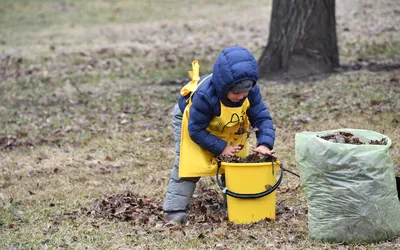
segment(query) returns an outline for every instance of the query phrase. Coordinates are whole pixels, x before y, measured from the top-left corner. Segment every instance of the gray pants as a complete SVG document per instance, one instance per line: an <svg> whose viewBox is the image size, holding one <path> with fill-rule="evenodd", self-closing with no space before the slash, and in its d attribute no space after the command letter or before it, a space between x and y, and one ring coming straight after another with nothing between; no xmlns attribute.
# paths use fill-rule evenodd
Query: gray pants
<svg viewBox="0 0 400 250"><path fill-rule="evenodd" d="M182 121L182 113L179 108L178 104L176 104L173 111L173 120L174 136L176 157L175 158L174 166L171 171L170 176L170 181L169 183L166 197L164 201L163 209L165 212L182 211L187 211L189 203L193 195L196 185L200 178L201 177L179 178L179 168L180 146L181 133Z"/></svg>

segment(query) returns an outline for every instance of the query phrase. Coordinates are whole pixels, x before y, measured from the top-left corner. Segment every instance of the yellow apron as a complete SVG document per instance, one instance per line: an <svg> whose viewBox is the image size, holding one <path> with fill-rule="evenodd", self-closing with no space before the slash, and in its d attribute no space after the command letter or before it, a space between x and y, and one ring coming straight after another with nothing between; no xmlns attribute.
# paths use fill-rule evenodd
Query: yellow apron
<svg viewBox="0 0 400 250"><path fill-rule="evenodd" d="M180 149L179 177L190 177L211 176L215 176L217 168L217 162L215 156L208 151L202 148L197 144L191 140L188 129L189 114L192 103L190 96L188 99L188 104L183 112ZM207 129L208 132L225 141L230 145L243 145L243 149L236 154L237 156L246 157L248 154L248 135L249 121L246 112L250 105L248 99L246 98L241 107L227 107L221 103L221 115L218 117L213 117ZM189 73L193 80L183 87L181 91L181 95L193 94L197 88L205 79L197 85L199 78L199 66L196 60L192 64L194 70Z"/></svg>

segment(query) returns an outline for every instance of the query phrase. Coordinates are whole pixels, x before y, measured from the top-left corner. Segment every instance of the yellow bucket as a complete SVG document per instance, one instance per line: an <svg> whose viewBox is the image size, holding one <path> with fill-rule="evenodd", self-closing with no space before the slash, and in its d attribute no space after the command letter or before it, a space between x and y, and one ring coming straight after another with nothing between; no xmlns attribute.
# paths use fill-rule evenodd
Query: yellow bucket
<svg viewBox="0 0 400 250"><path fill-rule="evenodd" d="M227 197L228 220L236 224L246 224L260 221L268 218L271 219L275 219L276 213L276 197L275 190L281 183L283 175L283 169L281 168L279 179L277 181L277 168L281 167L279 162L245 163L234 163L220 162L219 167L225 168L225 173L226 187L223 186L217 176L217 182L223 192Z"/></svg>

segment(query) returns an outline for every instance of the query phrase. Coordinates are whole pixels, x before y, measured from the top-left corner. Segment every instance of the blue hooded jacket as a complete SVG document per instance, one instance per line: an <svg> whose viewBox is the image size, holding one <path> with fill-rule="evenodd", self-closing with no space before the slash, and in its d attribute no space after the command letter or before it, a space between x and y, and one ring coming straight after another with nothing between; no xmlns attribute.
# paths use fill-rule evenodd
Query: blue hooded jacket
<svg viewBox="0 0 400 250"><path fill-rule="evenodd" d="M192 105L190 109L190 115L188 128L191 139L203 148L216 155L220 155L228 143L221 139L205 130L214 116L219 116L221 113L220 100L226 107L238 107L242 105L246 98L236 103L230 101L227 97L227 93L231 86L244 80L252 80L255 84L249 92L248 98L250 103L250 107L247 112L251 126L257 128L256 136L258 141L257 145L264 145L273 150L275 136L275 132L271 116L265 105L262 101L262 97L258 86L256 83L258 79L258 66L256 60L252 54L244 48L239 46L235 46L223 50L213 66L213 74L201 84L192 96ZM186 97L181 96L179 99L179 106L182 112L186 106ZM200 81L206 77L202 76Z"/></svg>

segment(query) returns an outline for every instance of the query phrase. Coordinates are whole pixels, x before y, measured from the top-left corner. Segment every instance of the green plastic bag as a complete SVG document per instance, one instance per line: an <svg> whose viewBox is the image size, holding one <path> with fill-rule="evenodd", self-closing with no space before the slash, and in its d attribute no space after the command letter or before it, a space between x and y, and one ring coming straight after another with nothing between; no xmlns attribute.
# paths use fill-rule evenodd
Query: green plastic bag
<svg viewBox="0 0 400 250"><path fill-rule="evenodd" d="M352 129L341 129L317 132L305 132L297 133L295 137L296 160L300 173L302 187L305 192L308 206L308 224L310 238L316 240L324 242L342 242L349 243L374 242L382 240L387 240L400 235L400 203L398 199L393 164L388 152L392 141L384 135L372 131ZM366 144L358 145L331 142L318 137L334 133L335 132L349 132ZM369 140L380 140L385 137L388 145L370 145Z"/></svg>

